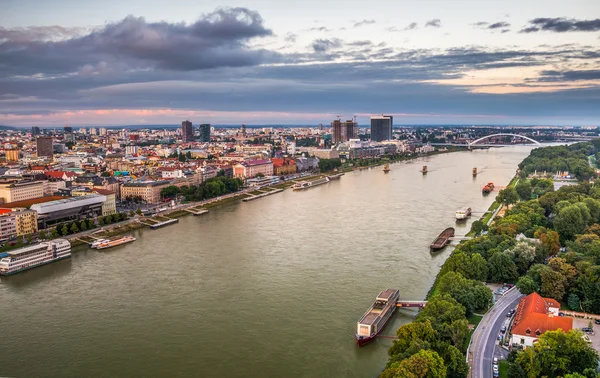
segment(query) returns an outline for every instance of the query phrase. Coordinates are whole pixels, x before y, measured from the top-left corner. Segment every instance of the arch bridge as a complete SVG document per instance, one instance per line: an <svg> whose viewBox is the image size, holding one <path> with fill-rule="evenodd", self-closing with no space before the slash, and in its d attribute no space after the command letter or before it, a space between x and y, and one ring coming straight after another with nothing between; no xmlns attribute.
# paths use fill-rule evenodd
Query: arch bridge
<svg viewBox="0 0 600 378"><path fill-rule="evenodd" d="M470 147L481 141L494 137L499 136L507 136L518 137L532 142L536 145L540 146L541 144L537 141L529 137L517 134L509 133L498 133L496 134L491 134L475 140L469 143L469 147Z"/></svg>

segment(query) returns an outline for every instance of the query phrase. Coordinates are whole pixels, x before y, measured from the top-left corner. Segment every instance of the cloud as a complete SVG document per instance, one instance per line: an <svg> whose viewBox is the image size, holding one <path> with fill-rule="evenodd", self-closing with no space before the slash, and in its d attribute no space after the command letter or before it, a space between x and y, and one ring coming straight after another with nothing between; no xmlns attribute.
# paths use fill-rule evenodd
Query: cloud
<svg viewBox="0 0 600 378"><path fill-rule="evenodd" d="M494 29L505 28L510 27L510 24L506 22L497 22L488 26L488 29Z"/></svg>
<svg viewBox="0 0 600 378"><path fill-rule="evenodd" d="M433 19L431 20L430 20L425 23L425 27L433 27L437 28L441 27L441 20L439 19Z"/></svg>
<svg viewBox="0 0 600 378"><path fill-rule="evenodd" d="M289 32L288 32L284 38L285 41L291 43L292 43L296 42L297 38L297 35L293 33Z"/></svg>
<svg viewBox="0 0 600 378"><path fill-rule="evenodd" d="M77 27L69 28L58 26L37 26L35 27L15 28L9 29L0 27L0 44L9 41L17 43L26 43L36 41L46 42L51 41L58 41L80 36L89 31L87 28L83 28Z"/></svg>
<svg viewBox="0 0 600 378"><path fill-rule="evenodd" d="M81 36L76 35L68 39L69 30L64 31L59 28L46 29L47 37L40 35L40 29L26 31L11 29L4 29L0 43L0 76L32 76L41 73L45 75L74 74L88 65L96 66L101 62L127 69L165 69L186 71L228 66L233 67L259 64L270 59L276 59L276 54L265 50L252 50L246 44L250 39L272 35L272 31L264 26L261 16L256 12L243 8L220 8L215 11L204 15L193 24L158 22L147 22L144 18L129 16L118 22L112 23ZM51 41L57 34L64 38L59 41Z"/></svg>
<svg viewBox="0 0 600 378"><path fill-rule="evenodd" d="M591 70L567 70L563 71L551 70L545 70L540 72L540 77L534 81L545 82L553 82L557 81L560 82L583 81L596 80L600 80L600 69L595 69Z"/></svg>
<svg viewBox="0 0 600 378"><path fill-rule="evenodd" d="M332 30L324 26L319 26L321 27L314 27L307 29L304 30L307 31L314 31L325 32L329 32Z"/></svg>
<svg viewBox="0 0 600 378"><path fill-rule="evenodd" d="M318 53L325 52L332 49L338 48L342 46L342 42L340 39L336 38L331 38L333 39L315 39L311 45L314 51Z"/></svg>
<svg viewBox="0 0 600 378"><path fill-rule="evenodd" d="M559 32L557 33L568 32L593 32L600 31L600 19L586 20L581 20L569 19L562 17L557 18L536 18L529 21L529 25L520 31L522 33L530 33L542 31Z"/></svg>
<svg viewBox="0 0 600 378"><path fill-rule="evenodd" d="M375 20L371 20L363 19L364 20L360 21L354 23L354 27L359 27L365 25L375 24L376 22Z"/></svg>

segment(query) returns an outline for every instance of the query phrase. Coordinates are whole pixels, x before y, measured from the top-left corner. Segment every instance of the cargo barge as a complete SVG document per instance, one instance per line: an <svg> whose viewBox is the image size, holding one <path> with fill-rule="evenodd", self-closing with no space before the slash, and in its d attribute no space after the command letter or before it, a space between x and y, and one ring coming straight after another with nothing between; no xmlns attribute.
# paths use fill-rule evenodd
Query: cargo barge
<svg viewBox="0 0 600 378"><path fill-rule="evenodd" d="M492 192L494 190L494 186L493 182L489 182L489 183L485 185L482 189L482 193L484 194L488 194Z"/></svg>
<svg viewBox="0 0 600 378"><path fill-rule="evenodd" d="M367 344L376 338L383 330L396 309L396 304L399 298L399 290L388 288L380 293L377 297L374 303L361 318L357 324L357 331L355 335L358 346L362 346Z"/></svg>
<svg viewBox="0 0 600 378"><path fill-rule="evenodd" d="M454 237L455 231L454 227L450 227L446 229L431 243L430 248L431 252L436 251L443 249L450 241L450 238Z"/></svg>
<svg viewBox="0 0 600 378"><path fill-rule="evenodd" d="M8 252L0 253L0 276L11 275L26 270L53 262L71 257L71 245L69 241L65 239L55 239L55 240L29 246Z"/></svg>

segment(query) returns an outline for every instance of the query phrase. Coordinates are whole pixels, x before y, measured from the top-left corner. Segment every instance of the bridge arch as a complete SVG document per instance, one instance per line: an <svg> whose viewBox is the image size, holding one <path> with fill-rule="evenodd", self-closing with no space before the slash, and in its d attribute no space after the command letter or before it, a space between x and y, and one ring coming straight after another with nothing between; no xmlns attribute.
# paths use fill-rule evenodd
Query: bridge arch
<svg viewBox="0 0 600 378"><path fill-rule="evenodd" d="M542 145L537 141L529 137L517 134L507 133L496 133L498 134L493 134L485 136L469 143L469 147L481 141L492 137L499 136L510 136L522 138L530 141L539 146L540 145Z"/></svg>

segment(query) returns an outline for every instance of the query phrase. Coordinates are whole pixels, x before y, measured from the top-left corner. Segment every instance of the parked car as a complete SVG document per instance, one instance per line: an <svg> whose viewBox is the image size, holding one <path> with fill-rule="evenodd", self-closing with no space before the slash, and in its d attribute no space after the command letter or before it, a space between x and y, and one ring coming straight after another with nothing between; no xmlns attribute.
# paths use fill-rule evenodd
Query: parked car
<svg viewBox="0 0 600 378"><path fill-rule="evenodd" d="M586 332L591 332L593 331L592 328L586 327L580 329L583 330L581 331L588 333Z"/></svg>
<svg viewBox="0 0 600 378"><path fill-rule="evenodd" d="M494 365L498 365L498 358L496 357L493 358L493 363Z"/></svg>
<svg viewBox="0 0 600 378"><path fill-rule="evenodd" d="M503 338L503 335L502 334L498 334L498 335L497 339L500 340L504 339Z"/></svg>
<svg viewBox="0 0 600 378"><path fill-rule="evenodd" d="M506 326L502 326L500 331L503 333L506 332Z"/></svg>
<svg viewBox="0 0 600 378"><path fill-rule="evenodd" d="M559 312L559 316L562 317L566 316L565 315L563 312Z"/></svg>
<svg viewBox="0 0 600 378"><path fill-rule="evenodd" d="M600 319L595 319L594 322L596 324L600 324Z"/></svg>

